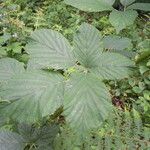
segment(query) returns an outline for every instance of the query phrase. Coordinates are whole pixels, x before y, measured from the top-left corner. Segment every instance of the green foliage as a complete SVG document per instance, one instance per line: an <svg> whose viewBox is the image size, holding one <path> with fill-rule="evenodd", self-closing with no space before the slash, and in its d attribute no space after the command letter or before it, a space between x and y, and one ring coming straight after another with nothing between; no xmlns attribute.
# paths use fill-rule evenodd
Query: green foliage
<svg viewBox="0 0 150 150"><path fill-rule="evenodd" d="M27 52L30 54L30 59L31 57L30 63L30 67L34 65L36 67L40 68L44 68L51 67L57 69L64 69L74 65L75 63L73 56L71 52L71 47L68 41L59 33L55 31L43 29L41 30L35 31L31 36L31 37L33 40L33 42L28 44L26 47Z"/></svg>
<svg viewBox="0 0 150 150"><path fill-rule="evenodd" d="M136 86L135 91L137 93L139 93L137 104L137 109L140 109L144 120L145 124L149 126L150 116L149 114L150 110L150 102L149 104L150 97L149 99L150 93L149 91L150 87L150 67L149 62L150 58L149 47L149 40L145 40L140 43L139 44L138 46L140 50L139 49L139 53L136 58L136 62L138 66L139 70L139 71L141 78L138 84L138 86Z"/></svg>
<svg viewBox="0 0 150 150"><path fill-rule="evenodd" d="M128 7L128 9L135 9L139 10L150 11L150 4L148 3L134 3L134 4Z"/></svg>
<svg viewBox="0 0 150 150"><path fill-rule="evenodd" d="M114 110L107 120L106 120L98 131L93 131L88 138L83 141L80 140L77 135L72 132L68 127L69 126L65 126L61 129L61 133L58 125L54 123L47 123L41 126L24 124L24 123L18 125L18 126L14 131L10 131L6 130L0 132L0 137L1 141L0 146L2 150L12 149L16 150L16 149L20 150L25 148L25 150L31 149L33 150L37 149L40 150L44 149L53 150L67 150L71 149L75 150L86 149L90 150L109 149L115 149L117 148L122 150L127 149L134 149L138 148L139 150L143 150L143 149L147 150L150 146L149 137L150 132L149 128L144 127L140 116L138 112L134 109L131 111Z"/></svg>
<svg viewBox="0 0 150 150"><path fill-rule="evenodd" d="M126 7L127 6L128 6L135 2L137 0L120 0L121 4Z"/></svg>
<svg viewBox="0 0 150 150"><path fill-rule="evenodd" d="M110 148L117 149L115 148L123 150L124 149L134 149L138 148L141 150L146 149L150 147L149 138L150 131L143 127L142 122L139 115L137 111L133 109L134 110L130 112L126 111L124 113L120 112L116 115L115 115L108 119L108 121L105 126L104 131L102 130L100 133L104 139L104 143L103 148L106 149L112 149ZM141 137L143 137L143 140L141 140Z"/></svg>
<svg viewBox="0 0 150 150"><path fill-rule="evenodd" d="M121 37L113 35L108 36L104 37L103 42L104 40L104 48L110 50L119 50L132 49L132 45L133 47L131 40L131 39L125 37Z"/></svg>
<svg viewBox="0 0 150 150"><path fill-rule="evenodd" d="M9 58L2 58L4 59L0 59L0 82L3 82L8 80L12 78L12 76L17 74L25 72L24 71L23 64L18 62L17 60Z"/></svg>
<svg viewBox="0 0 150 150"><path fill-rule="evenodd" d="M63 0L2 0L0 6L0 89L1 93L6 99L0 98L0 150L3 146L7 150L11 149L40 150L46 149L61 150L90 150L113 149L128 150L133 149L148 150L150 146L149 140L150 130L150 78L149 29L149 13L142 10L149 10L148 0L120 0L105 2L107 1L88 1L92 9L92 13L85 1L83 8L91 12L86 13L65 4ZM139 12L134 24L130 25L116 35L115 30L110 23L108 14L106 8L113 12L118 12L121 14L131 11L137 11ZM130 70L126 69L129 60L125 56L135 61L136 66L129 77ZM118 109L114 111L111 103ZM30 125L18 123L24 121ZM95 5L98 12L93 10ZM55 34L58 39L52 38ZM2 139L3 135L7 140ZM79 6L80 2L75 4ZM128 20L127 24L131 23ZM60 34L61 32L65 37ZM101 3L101 5L96 4Z"/></svg>
<svg viewBox="0 0 150 150"><path fill-rule="evenodd" d="M3 99L6 100L13 101L12 103L8 104L8 106L4 108L5 115L11 116L13 118L21 122L26 122L24 121L30 122L34 122L38 120L42 117L53 113L60 107L61 107L63 100L63 79L61 75L53 73L48 73L40 71L30 72L26 71L26 72L12 77L7 83L2 86L0 94Z"/></svg>
<svg viewBox="0 0 150 150"><path fill-rule="evenodd" d="M66 86L68 86L66 88L64 106L66 110L65 113L67 121L70 122L72 127L76 129L77 129L78 134L82 134L80 135L83 136L83 133L88 135L88 131L94 128L95 128L99 127L108 116L108 112L111 112L110 96L106 87L100 80L92 75L88 74L79 74L77 73L72 75Z"/></svg>
<svg viewBox="0 0 150 150"><path fill-rule="evenodd" d="M113 7L112 6L115 0L111 0L107 1L103 0L99 1L99 0L98 1L96 0L90 1L92 0L65 0L65 2L66 4L71 5L75 7L84 11L96 12L101 11L109 10L113 10Z"/></svg>
<svg viewBox="0 0 150 150"><path fill-rule="evenodd" d="M104 46L105 49L109 51L119 53L130 58L133 58L135 55L135 53L129 50L133 48L133 43L132 45L131 39L123 37L116 36L114 35L109 35L111 36L107 36L103 38Z"/></svg>
<svg viewBox="0 0 150 150"><path fill-rule="evenodd" d="M139 14L135 11L133 10L119 11L115 10L111 12L109 18L110 22L115 28L118 34L122 29L123 29L127 27L128 26L133 24L135 20L138 15Z"/></svg>
<svg viewBox="0 0 150 150"><path fill-rule="evenodd" d="M119 54L99 51L101 48L98 42L94 43L100 40L97 29L90 25L83 23L75 37L75 43L73 51L78 62L76 65L77 68L81 67L79 63L84 67L79 71L83 73L72 73L73 79L72 77L67 80L68 84L64 87L64 81L63 77L60 73L51 71L41 71L36 69L64 69L65 72L66 67L73 65L72 63L73 57L72 48L64 37L58 32L50 30L40 30L33 33L31 37L34 42L29 43L26 48L30 55L31 60L29 66L25 72L16 74L15 70L10 71L9 79L6 83L2 81L0 92L1 99L11 101L1 111L6 115L20 122L35 122L44 117L52 114L64 104L66 118L73 128L76 128L78 132L82 135L88 130L99 127L97 126L104 121L111 110L110 105L110 97L106 87L102 82L103 79L118 79L127 77L130 71L129 67L133 66L132 61L125 57ZM13 65L12 62L16 60L6 59L1 60L1 68L5 68L7 70ZM2 80L6 76L4 72L1 76ZM91 48L87 46L91 44ZM92 36L88 36L90 33ZM15 62L19 65L19 62ZM21 70L23 70L22 66Z"/></svg>
<svg viewBox="0 0 150 150"><path fill-rule="evenodd" d="M138 15L138 13L134 10L133 9L143 10L146 11L150 11L150 4L148 3L135 3L134 4L135 0L122 0L119 2L123 5L122 12L120 9L119 11L114 8L113 9L114 0L105 1L101 0L102 1L92 0L75 0L77 1L71 0L65 0L65 3L72 6L84 11L95 12L104 11L108 11L112 10L109 17L110 22L115 28L118 34L122 29L123 29L133 24Z"/></svg>
<svg viewBox="0 0 150 150"><path fill-rule="evenodd" d="M149 149L150 145L149 138L150 132L149 128L144 127L142 123L142 121L138 112L134 109L133 110L129 112L130 111L114 110L113 112L109 117L105 123L101 127L98 131L94 131L90 134L92 135L86 139L85 139L84 143L81 142L76 135L71 132L68 128L64 128L62 134L57 136L55 142L55 149L58 150L62 149L63 150L69 150L70 148L74 150L81 150L79 149L88 150L99 150L103 149L105 150L114 149L112 150L118 149L122 150L127 149L134 149L145 150Z"/></svg>
<svg viewBox="0 0 150 150"><path fill-rule="evenodd" d="M36 127L26 124L19 124L17 130L17 132L5 131L1 131L0 134L0 146L1 150L18 150L29 149L31 150L35 149L42 150L40 149L48 150L52 150L53 148L53 142L56 135L59 131L59 126L55 124L50 125L46 125L42 127Z"/></svg>
<svg viewBox="0 0 150 150"><path fill-rule="evenodd" d="M0 146L2 150L10 149L14 150L19 149L17 150L21 149L19 150L23 149L24 146L25 148L24 140L21 136L16 134L17 133L12 133L8 131L9 132L5 131L2 131L0 134L0 138L2 142L1 142L2 144Z"/></svg>

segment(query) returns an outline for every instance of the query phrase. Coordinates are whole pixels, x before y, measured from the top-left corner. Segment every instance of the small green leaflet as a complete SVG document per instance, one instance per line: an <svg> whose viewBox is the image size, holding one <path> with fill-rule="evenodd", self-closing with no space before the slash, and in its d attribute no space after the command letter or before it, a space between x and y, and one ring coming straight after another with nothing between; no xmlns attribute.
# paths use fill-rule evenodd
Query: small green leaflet
<svg viewBox="0 0 150 150"><path fill-rule="evenodd" d="M47 29L43 29L33 32L33 34L31 35L31 39L34 40L28 44L27 43L26 50L30 55L30 67L33 68L43 69L48 68L61 69L65 69L73 65L74 65L75 62L71 51L72 51L71 47L69 43L66 38L59 33L55 31Z"/></svg>
<svg viewBox="0 0 150 150"><path fill-rule="evenodd" d="M71 125L74 129L78 130L79 134L81 133L85 133L90 129L99 127L103 121L107 118L108 114L111 110L111 99L108 91L104 83L103 83L97 78L90 74L85 74L77 73L73 75L72 75L68 82L66 86L65 98L64 102L65 110L65 114L67 118L67 120Z"/></svg>
<svg viewBox="0 0 150 150"><path fill-rule="evenodd" d="M82 10L84 11L95 12L103 11L108 10L113 10L112 4L113 5L115 1L116 0L106 0L108 1L104 0L65 0L64 2L67 4Z"/></svg>
<svg viewBox="0 0 150 150"><path fill-rule="evenodd" d="M109 19L111 24L114 26L118 34L122 29L123 29L127 27L128 26L133 24L135 20L138 15L138 14L137 12L133 10L121 11L119 11L115 10L111 12L110 15Z"/></svg>

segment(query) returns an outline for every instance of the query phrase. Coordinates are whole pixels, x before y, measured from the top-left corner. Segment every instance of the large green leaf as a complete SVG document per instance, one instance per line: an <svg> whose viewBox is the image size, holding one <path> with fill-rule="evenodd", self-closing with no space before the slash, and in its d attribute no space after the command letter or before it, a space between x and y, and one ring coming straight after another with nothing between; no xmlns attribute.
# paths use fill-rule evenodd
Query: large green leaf
<svg viewBox="0 0 150 150"><path fill-rule="evenodd" d="M130 9L135 9L147 11L150 11L150 3L135 3L131 5L127 8Z"/></svg>
<svg viewBox="0 0 150 150"><path fill-rule="evenodd" d="M66 39L65 37L64 37L59 33L55 31L46 29L42 29L34 32L33 33L31 36L31 37L33 41L28 44L27 43L26 50L30 55L30 68L32 65L32 68L48 68L61 69L65 69L73 65L74 65L74 59L72 53L72 49L69 43Z"/></svg>
<svg viewBox="0 0 150 150"><path fill-rule="evenodd" d="M19 134L11 132L12 131L1 131L0 134L0 150L24 150L25 144L25 142L23 138Z"/></svg>
<svg viewBox="0 0 150 150"><path fill-rule="evenodd" d="M3 108L4 114L10 116L15 119L19 121L25 121L32 122L36 121L42 117L54 113L56 109L57 109L62 105L63 99L63 89L64 91L63 77L60 75L56 73L40 71L37 71L33 72L27 72L22 74L16 75L7 82L7 84L2 85L1 89L0 90L0 96L4 99L12 101L9 105Z"/></svg>
<svg viewBox="0 0 150 150"><path fill-rule="evenodd" d="M123 78L128 77L131 72L130 67L133 67L133 62L131 60L124 56L118 53L108 52L106 52L102 54L99 58L97 62L97 66L90 68L90 71L95 74L97 74L100 78L105 79L119 79Z"/></svg>
<svg viewBox="0 0 150 150"><path fill-rule="evenodd" d="M13 75L24 72L25 71L23 65L23 63L21 63L14 59L10 58L3 58L1 59L0 60L0 82L6 81L10 79Z"/></svg>
<svg viewBox="0 0 150 150"><path fill-rule="evenodd" d="M75 37L74 44L75 42L74 48L74 52L77 59L87 70L95 73L100 77L104 79L118 79L123 78L128 76L129 71L129 67L133 65L132 61L131 61L127 58L119 54L115 53L110 53L102 52L101 47L101 41L99 37L98 31L93 27L92 26L87 24L83 24L80 29L78 33Z"/></svg>
<svg viewBox="0 0 150 150"><path fill-rule="evenodd" d="M116 0L106 0L108 1L104 0L65 0L65 3L72 6L82 10L84 11L95 12L103 11L108 10L113 10L112 4L113 5L115 1Z"/></svg>
<svg viewBox="0 0 150 150"><path fill-rule="evenodd" d="M120 0L121 4L125 6L127 6L131 4L137 0Z"/></svg>
<svg viewBox="0 0 150 150"><path fill-rule="evenodd" d="M64 101L65 113L67 121L71 124L71 126L77 130L79 134L85 133L86 131L90 129L99 127L103 122L106 118L108 114L111 110L111 99L108 91L105 85L99 79L94 76L90 74L74 73L71 77L66 86L65 99Z"/></svg>
<svg viewBox="0 0 150 150"><path fill-rule="evenodd" d="M115 28L118 34L122 29L123 29L127 27L128 26L129 26L133 24L135 20L138 15L138 14L137 12L133 10L121 11L119 11L115 10L111 12L109 19L111 23Z"/></svg>
<svg viewBox="0 0 150 150"><path fill-rule="evenodd" d="M91 25L84 23L80 26L80 28L76 35L75 33L74 42L74 52L75 56L80 63L84 66L88 68L93 66L95 65L95 61L98 55L102 52L102 48L103 48L101 43L101 39L102 39L101 35L97 29Z"/></svg>

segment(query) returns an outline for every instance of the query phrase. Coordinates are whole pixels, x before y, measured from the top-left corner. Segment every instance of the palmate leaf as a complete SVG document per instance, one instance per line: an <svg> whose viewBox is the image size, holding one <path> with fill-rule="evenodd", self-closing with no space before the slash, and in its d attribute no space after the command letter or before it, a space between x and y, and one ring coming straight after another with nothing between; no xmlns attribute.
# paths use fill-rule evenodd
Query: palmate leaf
<svg viewBox="0 0 150 150"><path fill-rule="evenodd" d="M126 8L129 9L134 9L146 11L150 11L150 3L135 3Z"/></svg>
<svg viewBox="0 0 150 150"><path fill-rule="evenodd" d="M104 121L111 110L111 100L105 85L102 82L103 79L120 79L127 77L133 64L131 60L117 53L103 52L101 44L101 36L96 28L84 23L80 26L79 32L75 35L74 39L73 54L70 50L73 48L64 49L70 44L66 44L64 38L56 32L49 30L40 30L33 33L32 38L34 40L34 44L29 43L27 46L28 51L31 55L30 68L23 72L12 75L7 82L7 84L2 83L0 90L0 97L4 100L11 101L5 107L1 107L1 113L14 119L20 122L35 122L45 116L53 114L55 111L63 105L65 109L65 114L71 126L82 134L89 130L89 129L96 128ZM44 68L65 69L74 64L74 55L79 62L75 65L79 67L82 65L83 70L79 70L83 73L77 73L71 76L70 80L67 81L66 90L64 90L64 77L56 71L37 70ZM43 42L41 46L40 40Z"/></svg>
<svg viewBox="0 0 150 150"><path fill-rule="evenodd" d="M138 13L134 10L132 10L120 11L115 10L111 12L110 15L109 19L111 24L114 26L118 34L122 29L123 29L127 27L128 26L133 24L135 20L138 15Z"/></svg>
<svg viewBox="0 0 150 150"><path fill-rule="evenodd" d="M0 134L0 149L3 150L24 150L25 145L25 141L19 134L11 132L12 131L1 131Z"/></svg>
<svg viewBox="0 0 150 150"><path fill-rule="evenodd" d="M72 51L71 47L69 43L65 37L64 37L59 33L55 31L46 29L40 29L42 30L35 31L31 36L31 37L33 41L28 44L27 43L26 50L30 55L30 68L36 68L40 69L47 68L61 69L65 69L75 64L74 59L71 51Z"/></svg>
<svg viewBox="0 0 150 150"><path fill-rule="evenodd" d="M76 36L75 34L74 43L75 43L74 48L74 52L77 59L87 70L91 72L96 74L103 79L120 79L128 76L128 75L130 71L129 67L131 67L133 66L133 62L129 59L121 55L116 53L104 52L100 51L101 48L99 48L100 44L100 39L97 33L92 31L96 31L97 30L93 27L87 24L82 24L84 25L81 25L79 32ZM88 44L86 42L87 40Z"/></svg>
<svg viewBox="0 0 150 150"><path fill-rule="evenodd" d="M3 58L1 59L0 60L0 82L3 82L9 80L13 75L24 72L25 71L23 65L23 63L21 63L14 59L10 58Z"/></svg>
<svg viewBox="0 0 150 150"><path fill-rule="evenodd" d="M3 84L0 90L0 96L4 99L12 101L12 103L8 104L8 106L3 108L4 115L6 115L10 116L14 119L24 122L25 121L30 122L34 122L43 117L50 114L54 113L56 109L57 109L62 105L63 99L63 89L64 91L63 77L60 75L56 73L40 71L36 71L34 72L24 72L26 73L16 75L10 79L7 83L8 84Z"/></svg>
<svg viewBox="0 0 150 150"><path fill-rule="evenodd" d="M84 11L95 12L103 11L108 10L113 10L112 4L113 5L115 1L116 0L65 0L65 3L72 6L82 10Z"/></svg>
<svg viewBox="0 0 150 150"><path fill-rule="evenodd" d="M95 128L99 127L101 123L105 120L111 110L111 102L109 93L105 85L97 78L90 74L78 73L74 73L71 77L68 82L66 88L64 104L65 108L65 113L67 120L71 125L71 126L77 130L78 130L79 135L87 132L85 131Z"/></svg>

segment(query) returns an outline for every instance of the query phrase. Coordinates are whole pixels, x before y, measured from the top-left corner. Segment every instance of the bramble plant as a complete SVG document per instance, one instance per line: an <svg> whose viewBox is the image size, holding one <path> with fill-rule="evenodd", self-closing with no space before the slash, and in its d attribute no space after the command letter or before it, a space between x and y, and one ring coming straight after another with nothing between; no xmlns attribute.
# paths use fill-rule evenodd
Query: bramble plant
<svg viewBox="0 0 150 150"><path fill-rule="evenodd" d="M128 77L131 68L134 66L132 61L126 57L116 53L103 51L102 41L102 37L97 29L89 24L83 23L80 27L79 31L75 34L73 47L70 45L66 38L59 33L55 31L47 29L41 29L32 33L31 38L32 39L26 46L26 50L31 57L25 70L23 64L14 59L8 58L2 58L0 61L0 80L1 84L0 93L0 97L4 100L9 101L1 110L2 114L6 115L19 122L24 122L33 123L41 119L46 116L54 114L57 110L63 106L64 112L63 112L67 122L71 127L84 137L85 133L87 133L92 129L98 128L105 120L112 109L110 94L106 86L103 82L103 80L111 80L120 79Z"/></svg>
<svg viewBox="0 0 150 150"><path fill-rule="evenodd" d="M123 29L133 24L138 15L138 14L136 10L149 11L150 11L150 3L135 3L136 0L120 0L121 5L121 10L118 10L114 8L114 6L115 0L65 0L64 2L67 4L77 8L83 11L93 12L110 11L111 11L109 18L110 23L114 26L118 34L122 29Z"/></svg>
<svg viewBox="0 0 150 150"><path fill-rule="evenodd" d="M90 2L90 6L97 2L96 8L107 6L101 4L108 3L112 10L95 13L85 12L65 4L64 0L1 0L0 7L0 109L0 150L146 150L150 149L150 63L150 53L149 49L150 45L149 34L149 12L143 11L145 9L149 10L149 0L115 0L112 5L113 0L86 0L84 7ZM125 14L130 11L137 12L129 7L138 4L140 6L137 10L138 14L134 24L130 26L123 15L116 15L123 18L117 18L112 21L115 23L122 19L123 21L119 21L121 29L125 24L127 28L117 34L114 27L110 24L109 11L112 15L114 11L119 14ZM77 2L82 2L82 0L74 0ZM82 22L88 22L88 24Z"/></svg>

